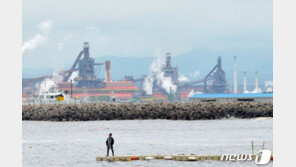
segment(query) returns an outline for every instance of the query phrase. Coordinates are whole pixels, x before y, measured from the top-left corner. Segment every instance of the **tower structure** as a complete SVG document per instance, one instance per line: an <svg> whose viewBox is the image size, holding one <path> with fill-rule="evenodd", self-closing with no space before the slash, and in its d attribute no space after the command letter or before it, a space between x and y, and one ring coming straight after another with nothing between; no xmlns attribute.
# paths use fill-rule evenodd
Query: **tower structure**
<svg viewBox="0 0 296 167"><path fill-rule="evenodd" d="M237 65L236 56L234 56L234 86L233 93L237 93Z"/></svg>
<svg viewBox="0 0 296 167"><path fill-rule="evenodd" d="M218 57L217 61L216 70L213 75L214 79L213 77L213 82L212 86L213 92L218 93L226 93L227 82L226 81L225 77L225 73L223 69L222 68L222 61L221 57Z"/></svg>
<svg viewBox="0 0 296 167"><path fill-rule="evenodd" d="M248 92L247 91L247 83L246 76L246 72L244 70L243 74L244 84L244 93Z"/></svg>
<svg viewBox="0 0 296 167"><path fill-rule="evenodd" d="M94 59L90 57L89 47L89 43L88 42L84 42L83 45L83 58L80 60L78 62L79 75L77 87L86 87L90 88L94 87L98 87L98 83L102 82L98 79L97 78L95 72L95 66L97 65L101 65L101 62L100 64L96 64Z"/></svg>
<svg viewBox="0 0 296 167"><path fill-rule="evenodd" d="M178 85L178 67L172 67L171 59L171 55L172 54L168 53L166 55L166 65L163 69L164 75L166 77L170 77L174 85Z"/></svg>

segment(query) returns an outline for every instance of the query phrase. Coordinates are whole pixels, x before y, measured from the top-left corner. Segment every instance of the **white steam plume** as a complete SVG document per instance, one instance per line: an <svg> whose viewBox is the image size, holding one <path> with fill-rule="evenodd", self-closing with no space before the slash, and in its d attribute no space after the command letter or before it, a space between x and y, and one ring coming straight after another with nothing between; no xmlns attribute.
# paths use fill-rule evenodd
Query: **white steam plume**
<svg viewBox="0 0 296 167"><path fill-rule="evenodd" d="M186 82L190 80L185 76L181 74L180 75L178 78L178 81L181 82Z"/></svg>
<svg viewBox="0 0 296 167"><path fill-rule="evenodd" d="M194 90L191 90L189 94L188 93L187 97L190 97L195 94L201 94L203 93L198 91L194 92Z"/></svg>
<svg viewBox="0 0 296 167"><path fill-rule="evenodd" d="M267 81L265 81L265 87L273 87L273 81L269 80Z"/></svg>
<svg viewBox="0 0 296 167"><path fill-rule="evenodd" d="M190 75L194 78L195 78L200 75L199 71L196 71L194 72Z"/></svg>
<svg viewBox="0 0 296 167"><path fill-rule="evenodd" d="M154 81L155 81L157 85L164 89L167 93L170 93L171 90L173 94L174 92L175 94L177 87L177 86L173 84L172 79L169 77L165 77L164 75L163 68L165 67L166 63L166 57L162 55L164 55L165 54L156 53L156 57L150 67L150 69L151 75L145 78L147 79L144 80L143 87L144 91L149 95L151 95Z"/></svg>
<svg viewBox="0 0 296 167"><path fill-rule="evenodd" d="M265 87L267 92L273 92L273 81L269 80L267 81L265 81Z"/></svg>
<svg viewBox="0 0 296 167"><path fill-rule="evenodd" d="M53 24L54 23L50 20L46 20L41 22L39 24L38 22L37 28L41 31L47 34L51 32Z"/></svg>
<svg viewBox="0 0 296 167"><path fill-rule="evenodd" d="M58 84L58 83L62 82L63 78L62 71L60 70L56 71L50 76L51 77L45 78L39 85L39 83L35 85L36 89L39 94L45 92L47 92L55 88L57 88Z"/></svg>
<svg viewBox="0 0 296 167"><path fill-rule="evenodd" d="M256 89L256 88L250 93L261 93L261 91L262 93L261 88Z"/></svg>
<svg viewBox="0 0 296 167"><path fill-rule="evenodd" d="M41 34L36 34L34 37L23 43L22 48L22 52L24 52L28 50L33 50L37 47L44 44L48 41L48 37L47 36L51 31L53 24L53 22L49 20L45 20L47 21L43 21L39 23L38 22L37 28L43 33Z"/></svg>
<svg viewBox="0 0 296 167"><path fill-rule="evenodd" d="M23 43L22 48L22 52L26 51L27 50L32 50L36 48L38 46L43 44L47 42L47 38L39 34L38 34L36 35L35 36L35 37L31 39L26 42Z"/></svg>
<svg viewBox="0 0 296 167"><path fill-rule="evenodd" d="M72 79L72 83L75 83L74 78L77 78L79 76L79 72L78 71L74 71L74 73L73 71L69 79L68 78L68 82L71 82Z"/></svg>
<svg viewBox="0 0 296 167"><path fill-rule="evenodd" d="M151 76L147 76L144 81L143 86L143 88L147 95L152 95L153 91L152 93L153 89L153 83L154 81L152 77Z"/></svg>

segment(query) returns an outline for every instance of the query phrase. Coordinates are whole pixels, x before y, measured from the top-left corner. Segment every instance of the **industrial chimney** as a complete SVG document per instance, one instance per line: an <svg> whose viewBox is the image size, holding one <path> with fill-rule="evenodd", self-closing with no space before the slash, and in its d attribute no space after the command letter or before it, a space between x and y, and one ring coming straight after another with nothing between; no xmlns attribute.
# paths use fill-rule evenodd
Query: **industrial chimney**
<svg viewBox="0 0 296 167"><path fill-rule="evenodd" d="M234 93L237 93L237 67L236 56L234 56Z"/></svg>
<svg viewBox="0 0 296 167"><path fill-rule="evenodd" d="M244 93L248 92L247 91L247 85L246 76L246 72L244 70L243 74L244 88Z"/></svg>
<svg viewBox="0 0 296 167"><path fill-rule="evenodd" d="M111 80L111 68L110 61L105 61L105 69L106 75L105 73L106 81L106 82L110 82Z"/></svg>
<svg viewBox="0 0 296 167"><path fill-rule="evenodd" d="M166 53L166 67L164 68L169 69L171 68L171 58L170 53Z"/></svg>
<svg viewBox="0 0 296 167"><path fill-rule="evenodd" d="M258 82L258 71L256 71L255 74L255 88L256 92L259 91Z"/></svg>

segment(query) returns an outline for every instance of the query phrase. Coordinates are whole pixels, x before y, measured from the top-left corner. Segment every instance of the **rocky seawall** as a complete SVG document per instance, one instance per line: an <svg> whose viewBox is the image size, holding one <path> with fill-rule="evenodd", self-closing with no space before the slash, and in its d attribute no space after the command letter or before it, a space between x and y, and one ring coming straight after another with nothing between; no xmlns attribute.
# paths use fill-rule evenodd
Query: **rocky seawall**
<svg viewBox="0 0 296 167"><path fill-rule="evenodd" d="M103 120L123 120L146 119L158 119L181 120L196 120L215 119L232 118L230 117L239 118L273 117L273 102L230 102L226 103L210 102L202 102L200 103L124 103L120 104L104 103L73 104L48 104L26 105L22 105L22 120L55 121L80 121Z"/></svg>

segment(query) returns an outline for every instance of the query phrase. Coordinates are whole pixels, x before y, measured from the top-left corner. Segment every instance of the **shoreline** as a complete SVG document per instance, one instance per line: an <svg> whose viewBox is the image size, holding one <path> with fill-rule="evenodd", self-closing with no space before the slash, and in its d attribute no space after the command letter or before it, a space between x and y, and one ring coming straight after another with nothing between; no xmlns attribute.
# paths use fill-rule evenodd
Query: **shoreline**
<svg viewBox="0 0 296 167"><path fill-rule="evenodd" d="M190 122L195 121L215 121L232 120L246 120L255 121L266 120L273 119L273 117L257 117L253 118L230 118L214 119L210 119L190 120L182 120L162 119L143 119L123 120L116 119L110 120L99 120L81 121L55 121L47 120L49 121L41 120L22 120L22 122L44 122L55 123L59 123L63 122L66 123L83 122L88 122L109 121L107 122L112 121L155 121L159 120L160 121L186 121Z"/></svg>

